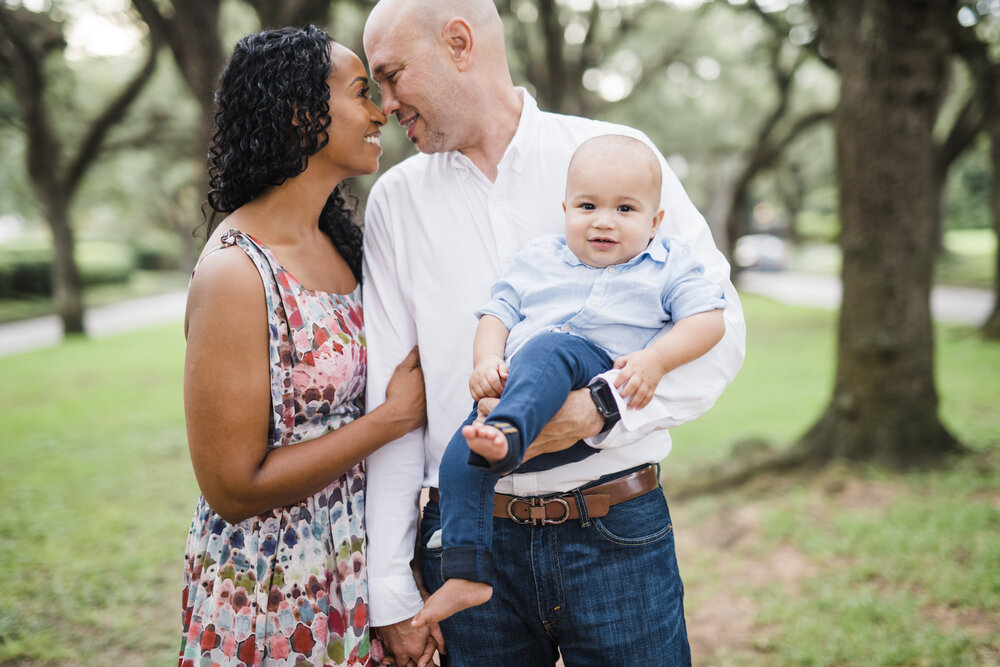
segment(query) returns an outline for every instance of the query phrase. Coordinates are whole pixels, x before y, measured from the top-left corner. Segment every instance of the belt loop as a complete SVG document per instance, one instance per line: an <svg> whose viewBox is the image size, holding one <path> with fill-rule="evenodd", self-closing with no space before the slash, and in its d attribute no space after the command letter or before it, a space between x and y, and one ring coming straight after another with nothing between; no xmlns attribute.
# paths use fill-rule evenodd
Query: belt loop
<svg viewBox="0 0 1000 667"><path fill-rule="evenodd" d="M577 505L581 527L589 527L591 522L586 504L586 500L580 489L574 489L572 492L577 504Z"/></svg>

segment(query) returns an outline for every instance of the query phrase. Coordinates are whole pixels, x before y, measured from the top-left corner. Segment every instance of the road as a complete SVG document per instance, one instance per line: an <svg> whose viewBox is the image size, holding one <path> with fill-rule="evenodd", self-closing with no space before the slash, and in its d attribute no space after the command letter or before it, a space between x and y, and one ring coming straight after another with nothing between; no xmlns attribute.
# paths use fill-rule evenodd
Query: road
<svg viewBox="0 0 1000 667"><path fill-rule="evenodd" d="M185 302L185 291L178 291L89 309L84 320L88 334L95 337L114 335L172 321L180 322L183 317ZM838 277L797 273L745 271L740 275L738 291L763 295L790 304L829 308L840 307L841 287ZM975 326L982 324L991 311L994 298L989 290L940 286L934 288L932 295L932 312L937 321ZM0 325L0 357L7 356L58 344L62 338L60 323L56 316L49 316Z"/></svg>

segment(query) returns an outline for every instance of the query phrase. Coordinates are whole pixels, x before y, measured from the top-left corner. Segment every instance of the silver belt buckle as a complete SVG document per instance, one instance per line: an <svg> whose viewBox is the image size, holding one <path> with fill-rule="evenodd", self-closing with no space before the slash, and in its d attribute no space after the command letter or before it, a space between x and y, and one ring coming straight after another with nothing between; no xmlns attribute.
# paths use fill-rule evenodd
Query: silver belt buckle
<svg viewBox="0 0 1000 667"><path fill-rule="evenodd" d="M557 525L565 522L569 518L570 509L567 501L560 497L544 500L540 498L526 498L514 497L508 503L506 509L508 517L516 523L523 525ZM548 503L560 503L565 511L561 517L552 519L547 518L545 508ZM519 519L512 511L514 502L521 502L529 506L529 517L524 520Z"/></svg>

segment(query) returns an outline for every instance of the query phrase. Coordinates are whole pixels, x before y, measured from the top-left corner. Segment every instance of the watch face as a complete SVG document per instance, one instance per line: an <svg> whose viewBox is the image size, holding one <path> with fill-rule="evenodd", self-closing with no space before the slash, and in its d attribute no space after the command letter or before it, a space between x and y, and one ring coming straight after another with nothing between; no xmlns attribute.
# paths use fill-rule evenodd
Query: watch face
<svg viewBox="0 0 1000 667"><path fill-rule="evenodd" d="M617 405L614 400L610 387L605 383L599 383L592 388L592 394L594 401L599 413L606 418L617 415Z"/></svg>

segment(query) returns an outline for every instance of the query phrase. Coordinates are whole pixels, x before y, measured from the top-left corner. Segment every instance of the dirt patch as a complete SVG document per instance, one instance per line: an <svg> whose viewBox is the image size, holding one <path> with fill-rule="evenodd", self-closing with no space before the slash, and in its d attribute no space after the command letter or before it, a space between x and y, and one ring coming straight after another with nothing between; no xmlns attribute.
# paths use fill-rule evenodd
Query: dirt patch
<svg viewBox="0 0 1000 667"><path fill-rule="evenodd" d="M686 563L699 563L698 572L710 571L710 576L686 578L686 616L693 661L697 665L720 665L728 663L727 656L757 652L763 638L770 632L757 621L759 609L750 593L778 583L791 594L797 593L801 580L815 575L819 568L804 554L790 544L781 543L767 547L760 521L770 502L767 498L752 500L733 498L710 510L693 510L691 519L684 518L688 511L686 504L674 505L675 518L683 522L678 535L678 556L683 577Z"/></svg>
<svg viewBox="0 0 1000 667"><path fill-rule="evenodd" d="M939 627L949 633L961 632L980 640L985 639L998 632L998 619L996 613L980 609L961 608L954 605L938 605L925 606L923 613L928 622Z"/></svg>

